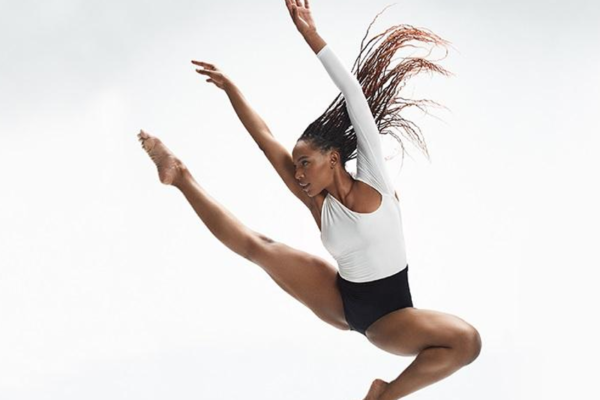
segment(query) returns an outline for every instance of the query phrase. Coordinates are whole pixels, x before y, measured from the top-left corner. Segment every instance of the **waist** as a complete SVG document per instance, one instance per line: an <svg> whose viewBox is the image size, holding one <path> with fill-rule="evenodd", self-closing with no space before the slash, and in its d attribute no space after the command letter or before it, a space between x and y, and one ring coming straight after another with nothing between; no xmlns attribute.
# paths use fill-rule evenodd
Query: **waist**
<svg viewBox="0 0 600 400"><path fill-rule="evenodd" d="M355 281L349 280L345 278L338 272L337 274L339 278L345 285L349 287L356 286L356 287L375 286L386 280L392 280L401 276L407 272L409 263L407 263L404 267L399 270L395 271L391 274L375 279L367 281Z"/></svg>

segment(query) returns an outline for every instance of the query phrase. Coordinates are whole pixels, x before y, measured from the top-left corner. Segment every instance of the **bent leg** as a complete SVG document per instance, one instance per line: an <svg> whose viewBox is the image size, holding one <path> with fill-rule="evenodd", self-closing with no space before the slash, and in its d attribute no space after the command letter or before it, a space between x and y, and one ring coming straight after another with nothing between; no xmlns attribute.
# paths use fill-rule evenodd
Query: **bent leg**
<svg viewBox="0 0 600 400"><path fill-rule="evenodd" d="M394 380L388 384L378 400L396 400L445 378L467 365L477 358L482 348L481 338L477 330L472 326L456 316L435 311L410 308L406 308L389 314L376 321L367 331L367 338L378 347L388 352L399 355L409 355L418 354L414 361Z"/></svg>

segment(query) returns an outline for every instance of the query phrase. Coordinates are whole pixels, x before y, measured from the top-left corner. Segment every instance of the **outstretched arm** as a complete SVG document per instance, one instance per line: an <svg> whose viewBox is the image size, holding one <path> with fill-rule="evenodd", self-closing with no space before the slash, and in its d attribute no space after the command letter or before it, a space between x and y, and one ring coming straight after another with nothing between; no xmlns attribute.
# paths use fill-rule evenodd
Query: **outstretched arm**
<svg viewBox="0 0 600 400"><path fill-rule="evenodd" d="M333 53L332 50L318 33L312 15L309 0L304 0L304 6L301 0L285 0L290 15L297 29L317 56L323 63L325 68L336 85L342 92L348 104L349 102L357 103L356 97L364 96L362 89L358 81Z"/></svg>
<svg viewBox="0 0 600 400"><path fill-rule="evenodd" d="M357 137L357 178L361 178L383 193L394 194L394 188L385 166L379 131L369 105L358 80L342 62L328 44L318 34L311 12L309 1L302 5L302 0L285 0L294 24L321 62L335 84L341 91L346 101L346 108Z"/></svg>
<svg viewBox="0 0 600 400"><path fill-rule="evenodd" d="M286 6L295 25L300 34L302 35L315 54L318 54L321 49L326 46L326 43L317 32L316 26L312 17L309 1L305 0L305 4L303 6L301 0L285 0Z"/></svg>
<svg viewBox="0 0 600 400"><path fill-rule="evenodd" d="M290 190L297 197L312 211L312 201L299 185L295 178L295 173L294 164L290 152L278 141L274 137L264 121L251 107L237 86L213 64L199 61L192 61L192 63L198 66L204 67L204 69L196 69L196 72L208 76L207 82L210 82L226 92L237 115L247 130Z"/></svg>
<svg viewBox="0 0 600 400"><path fill-rule="evenodd" d="M345 97L347 104L353 103L357 106L364 106L364 104L356 104L362 100L356 97L363 97L365 104L366 102L362 89L357 79L341 62L330 47L318 33L312 15L309 0L304 0L304 6L301 0L285 0L290 15L297 29L311 48L322 62L329 75Z"/></svg>
<svg viewBox="0 0 600 400"><path fill-rule="evenodd" d="M273 136L264 120L258 115L250 105L240 90L229 77L222 72L213 64L205 62L192 60L192 64L205 68L203 69L196 69L196 72L209 77L206 81L214 84L219 88L225 91L237 115L244 126L250 134L261 150L265 147L267 140L273 139Z"/></svg>

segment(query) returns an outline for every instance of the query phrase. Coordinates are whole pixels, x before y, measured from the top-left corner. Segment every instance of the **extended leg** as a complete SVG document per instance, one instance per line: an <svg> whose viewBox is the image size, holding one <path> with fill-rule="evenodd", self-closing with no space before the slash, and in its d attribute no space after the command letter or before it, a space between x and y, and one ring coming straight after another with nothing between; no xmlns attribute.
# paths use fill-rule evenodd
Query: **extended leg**
<svg viewBox="0 0 600 400"><path fill-rule="evenodd" d="M345 330L349 329L344 317L341 297L335 283L336 273L335 268L322 259L274 240L262 234L248 228L210 196L187 172L177 185L202 220L215 236L229 248L261 267L283 290L312 310L319 318L339 329Z"/></svg>
<svg viewBox="0 0 600 400"><path fill-rule="evenodd" d="M196 213L214 236L230 249L245 258L248 258L249 253L252 240L257 238L259 234L250 229L243 224L238 219L211 196L198 184L189 171L185 169L182 174L182 177L174 184L184 195Z"/></svg>
<svg viewBox="0 0 600 400"><path fill-rule="evenodd" d="M172 153L158 138L141 131L138 137L143 147L156 165L162 183L175 186L182 192L196 213L212 233L224 244L239 255L247 258L251 241L257 234L245 226L206 192L195 180L183 162Z"/></svg>
<svg viewBox="0 0 600 400"><path fill-rule="evenodd" d="M336 268L321 258L273 240L247 227L206 192L195 180L182 162L161 143L159 139L142 132L140 138L145 149L156 164L162 182L179 188L202 221L215 236L230 249L261 267L281 288L310 309L322 320L339 329L348 330L349 328L345 320L341 295L336 285Z"/></svg>

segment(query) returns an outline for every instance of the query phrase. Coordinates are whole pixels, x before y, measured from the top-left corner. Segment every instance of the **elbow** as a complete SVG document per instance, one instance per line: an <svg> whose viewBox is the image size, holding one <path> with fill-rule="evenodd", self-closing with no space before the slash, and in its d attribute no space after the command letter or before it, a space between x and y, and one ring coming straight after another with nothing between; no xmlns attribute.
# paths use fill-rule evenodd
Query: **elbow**
<svg viewBox="0 0 600 400"><path fill-rule="evenodd" d="M359 82L357 77L348 70L344 69L343 71L340 70L336 77L336 83L339 88L342 92L352 94L358 91L362 92L362 88Z"/></svg>
<svg viewBox="0 0 600 400"><path fill-rule="evenodd" d="M357 79L353 79L351 84L349 84L350 90L349 88L350 93L358 95L363 96L364 94L362 87L358 81Z"/></svg>
<svg viewBox="0 0 600 400"><path fill-rule="evenodd" d="M341 82L337 85L339 90L341 91L345 98L353 98L357 96L363 96L364 94L363 90L360 84L357 79L349 79Z"/></svg>

